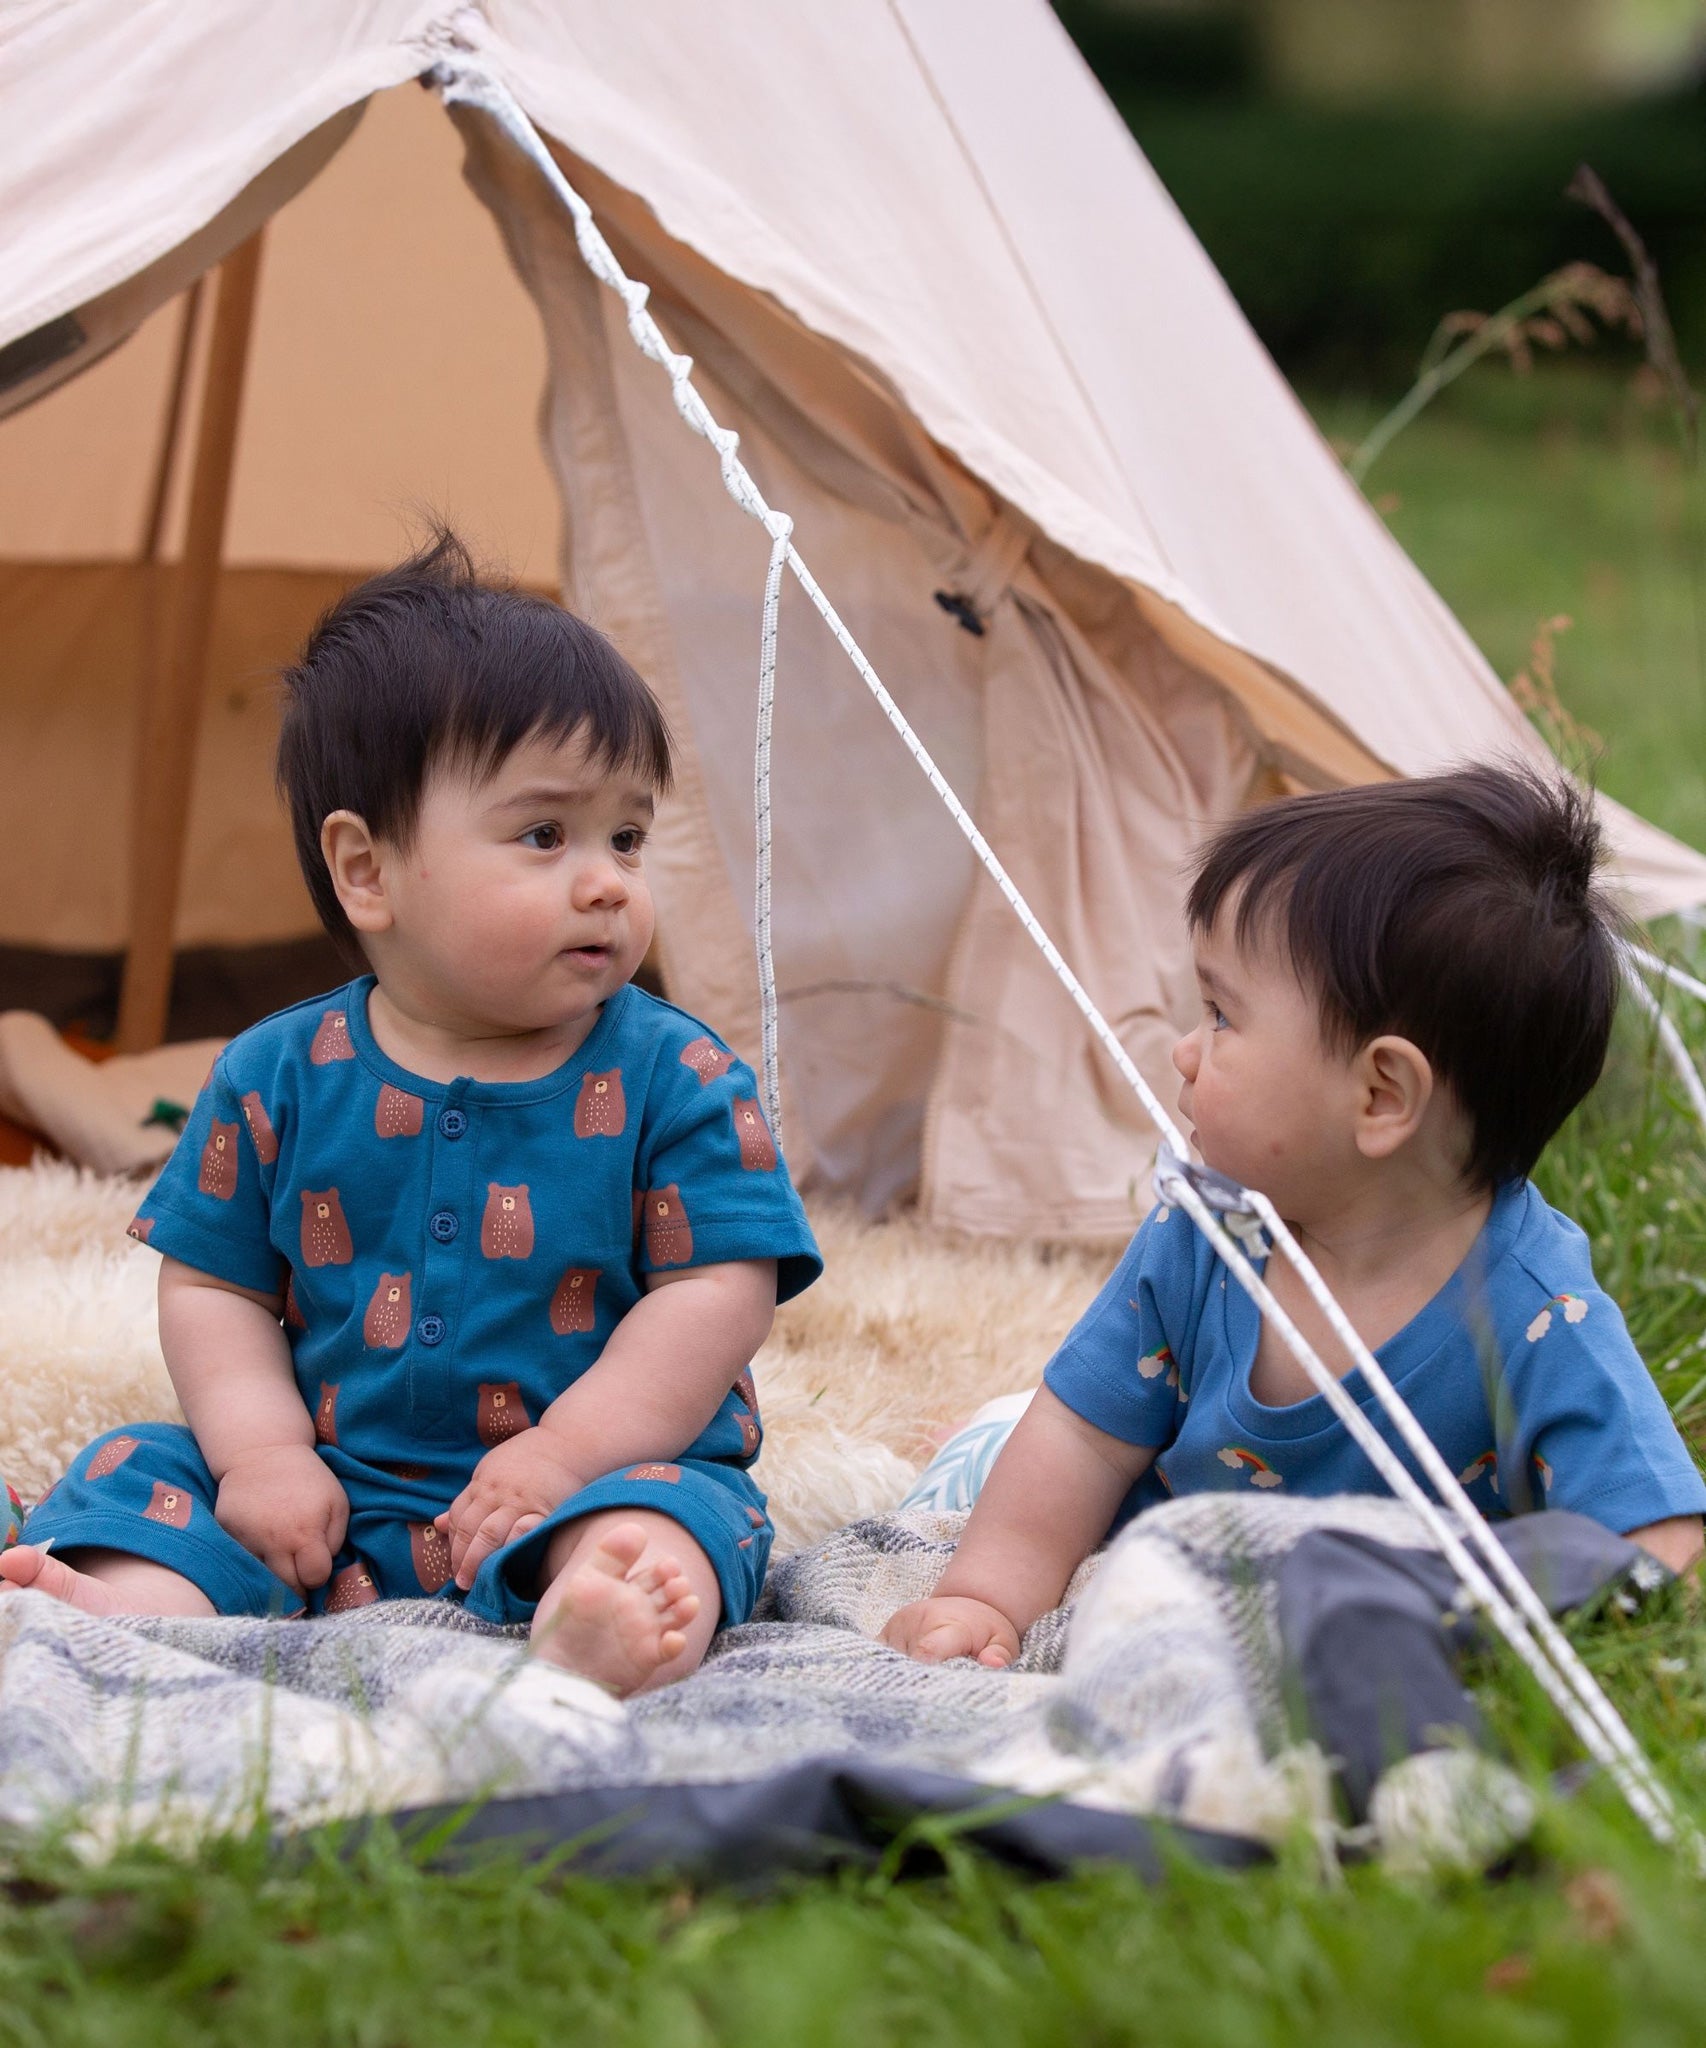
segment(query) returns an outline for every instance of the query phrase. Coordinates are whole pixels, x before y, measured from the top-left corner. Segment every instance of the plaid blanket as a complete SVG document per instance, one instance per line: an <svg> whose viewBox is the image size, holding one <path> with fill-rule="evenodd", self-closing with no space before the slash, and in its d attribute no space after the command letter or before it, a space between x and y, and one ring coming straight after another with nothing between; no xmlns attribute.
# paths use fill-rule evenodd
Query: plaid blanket
<svg viewBox="0 0 1706 2048"><path fill-rule="evenodd" d="M888 1614L932 1586L965 1518L916 1509L858 1523L776 1565L754 1621L719 1635L702 1670L686 1683L624 1703L527 1655L521 1635L471 1622L452 1601L393 1602L315 1621L96 1620L29 1592L0 1595L0 1822L31 1829L63 1824L92 1851L137 1834L179 1842L261 1819L286 1831L357 1813L577 1788L723 1784L762 1779L814 1758L863 1758L1123 1813L1154 1815L1269 1842L1295 1827L1330 1828L1332 1808L1324 1759L1287 1733L1275 1612L1277 1570L1302 1535L1326 1527L1424 1548L1408 1510L1373 1498L1308 1502L1226 1494L1189 1498L1147 1513L1077 1574L1064 1607L1036 1623L1012 1671L910 1663L873 1639Z"/></svg>

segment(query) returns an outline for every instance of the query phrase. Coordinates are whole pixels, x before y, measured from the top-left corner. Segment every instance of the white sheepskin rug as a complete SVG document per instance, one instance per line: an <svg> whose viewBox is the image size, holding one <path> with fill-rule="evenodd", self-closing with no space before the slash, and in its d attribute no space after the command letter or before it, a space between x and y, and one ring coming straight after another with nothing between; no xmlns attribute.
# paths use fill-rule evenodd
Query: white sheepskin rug
<svg viewBox="0 0 1706 2048"><path fill-rule="evenodd" d="M894 1507L933 1448L985 1400L1034 1385L1051 1352L1110 1270L1118 1252L954 1240L904 1217L871 1225L840 1209L817 1207L812 1216L827 1263L824 1278L782 1311L755 1368L767 1437L756 1475L769 1496L780 1552L803 1547L853 1519ZM0 1471L28 1501L44 1491L88 1439L127 1420L181 1419L159 1351L153 1305L159 1256L123 1235L145 1182L101 1176L40 1157L30 1168L0 1169Z"/></svg>

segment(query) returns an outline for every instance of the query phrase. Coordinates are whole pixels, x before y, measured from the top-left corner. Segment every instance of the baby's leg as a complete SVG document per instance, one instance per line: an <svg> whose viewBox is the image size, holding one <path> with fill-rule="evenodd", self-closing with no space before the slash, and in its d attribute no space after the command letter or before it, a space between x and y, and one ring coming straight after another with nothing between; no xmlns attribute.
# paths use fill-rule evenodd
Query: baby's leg
<svg viewBox="0 0 1706 2048"><path fill-rule="evenodd" d="M209 1597L188 1578L164 1565L121 1552L88 1547L73 1548L60 1557L34 1544L20 1544L0 1554L0 1592L9 1587L33 1589L92 1614L212 1616L217 1610Z"/></svg>
<svg viewBox="0 0 1706 2048"><path fill-rule="evenodd" d="M543 1589L531 1628L534 1652L612 1689L620 1698L671 1683L698 1668L721 1615L721 1595L716 1571L704 1550L678 1520L645 1508L620 1507L584 1516L553 1532L540 1578Z"/></svg>
<svg viewBox="0 0 1706 2048"><path fill-rule="evenodd" d="M190 1431L182 1426L148 1423L109 1432L77 1455L66 1474L28 1516L19 1546L0 1554L0 1598L13 1588L36 1590L90 1613L196 1616L296 1611L302 1600L218 1524L215 1512L218 1487Z"/></svg>

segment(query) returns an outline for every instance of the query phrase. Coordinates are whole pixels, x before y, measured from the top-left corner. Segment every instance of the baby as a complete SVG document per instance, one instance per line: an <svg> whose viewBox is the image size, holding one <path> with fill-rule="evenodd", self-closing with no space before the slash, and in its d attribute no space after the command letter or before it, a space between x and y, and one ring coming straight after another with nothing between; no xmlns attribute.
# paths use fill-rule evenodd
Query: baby
<svg viewBox="0 0 1706 2048"><path fill-rule="evenodd" d="M642 850L671 771L669 731L646 685L598 633L552 603L479 584L461 547L447 535L430 551L355 590L330 611L289 674L278 767L305 878L327 930L363 953L370 971L341 990L270 1017L227 1046L131 1232L164 1255L158 1295L162 1350L189 1427L138 1424L96 1440L34 1512L0 1575L96 1612L196 1615L338 1612L383 1598L449 1594L489 1622L530 1622L536 1651L624 1695L691 1672L717 1626L745 1620L762 1582L773 1531L749 1469L762 1441L750 1364L783 1300L822 1270L814 1239L763 1117L753 1076L704 1025L631 985L654 930Z"/></svg>
<svg viewBox="0 0 1706 2048"><path fill-rule="evenodd" d="M1286 800L1239 817L1202 854L1188 902L1202 1015L1174 1050L1183 1116L1205 1163L1268 1195L1475 1503L1491 1517L1544 1505L1589 1514L1680 1570L1700 1552L1705 1486L1611 1299L1596 1286L1586 1239L1526 1179L1544 1144L1600 1075L1619 976L1610 916L1593 885L1600 833L1578 792L1522 772L1483 769ZM997 1460L934 1595L893 1615L883 1639L926 1662L966 1655L1002 1667L1109 1529L1169 1494L1253 1487L1306 1495L1385 1491L1376 1472L1188 1219L1161 1207L1149 1215L1105 1288L1063 1344ZM1395 1433L1289 1264L1270 1258L1265 1278L1283 1307L1390 1442Z"/></svg>

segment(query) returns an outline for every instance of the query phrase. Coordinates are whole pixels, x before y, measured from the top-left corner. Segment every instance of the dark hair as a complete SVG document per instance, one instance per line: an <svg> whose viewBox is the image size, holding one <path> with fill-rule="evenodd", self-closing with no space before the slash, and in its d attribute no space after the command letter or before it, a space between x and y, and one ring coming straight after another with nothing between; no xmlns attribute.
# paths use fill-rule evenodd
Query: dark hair
<svg viewBox="0 0 1706 2048"><path fill-rule="evenodd" d="M1594 881L1602 844L1590 797L1570 782L1513 766L1479 766L1455 773L1278 800L1241 816L1218 833L1198 857L1186 908L1192 930L1207 930L1236 890L1235 943L1275 941L1304 986L1318 996L1325 1041L1349 1054L1384 1032L1414 1041L1463 1108L1473 1132L1466 1173L1475 1184L1495 1187L1530 1172L1543 1147L1602 1071L1618 994L1617 915Z"/></svg>
<svg viewBox="0 0 1706 2048"><path fill-rule="evenodd" d="M317 622L297 663L283 673L285 700L276 764L277 783L289 809L299 863L321 920L332 937L353 948L355 937L335 893L319 842L325 817L345 807L361 816L374 834L402 847L411 841L428 775L444 765L462 765L477 779L493 774L515 748L534 736L565 741L585 730L590 757L610 771L629 769L661 793L672 782L671 739L661 708L641 678L601 632L545 598L482 581L464 544L442 528L429 546L348 592Z"/></svg>

